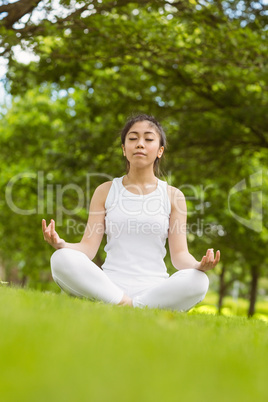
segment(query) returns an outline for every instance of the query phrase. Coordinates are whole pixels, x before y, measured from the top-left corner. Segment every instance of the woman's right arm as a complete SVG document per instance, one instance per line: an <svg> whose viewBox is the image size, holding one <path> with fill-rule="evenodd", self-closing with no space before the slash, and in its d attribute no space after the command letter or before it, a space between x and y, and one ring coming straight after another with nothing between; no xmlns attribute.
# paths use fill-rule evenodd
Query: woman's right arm
<svg viewBox="0 0 268 402"><path fill-rule="evenodd" d="M63 248L71 248L83 252L92 260L95 256L102 240L105 229L105 202L112 182L105 182L96 188L91 200L90 204L88 221L86 227L82 240L78 243L68 243L61 239L55 230L55 223L52 218L50 225L46 226L46 222L43 218L42 223L44 238L50 245L56 249Z"/></svg>

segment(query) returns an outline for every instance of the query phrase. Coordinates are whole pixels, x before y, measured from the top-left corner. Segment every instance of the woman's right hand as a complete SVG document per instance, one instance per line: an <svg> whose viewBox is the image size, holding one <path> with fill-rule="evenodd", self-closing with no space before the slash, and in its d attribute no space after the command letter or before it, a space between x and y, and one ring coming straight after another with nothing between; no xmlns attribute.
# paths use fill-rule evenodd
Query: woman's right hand
<svg viewBox="0 0 268 402"><path fill-rule="evenodd" d="M45 242L46 240L50 245L56 249L64 248L65 246L65 241L59 237L59 236L55 230L55 222L52 218L50 223L47 227L46 224L46 220L44 219L42 219L42 228Z"/></svg>

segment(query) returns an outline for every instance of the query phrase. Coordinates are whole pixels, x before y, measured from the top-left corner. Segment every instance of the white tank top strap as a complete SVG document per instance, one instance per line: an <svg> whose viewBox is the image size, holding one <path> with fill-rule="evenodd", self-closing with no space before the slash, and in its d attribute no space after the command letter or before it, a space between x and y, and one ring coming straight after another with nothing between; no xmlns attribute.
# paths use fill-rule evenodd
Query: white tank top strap
<svg viewBox="0 0 268 402"><path fill-rule="evenodd" d="M112 184L108 193L107 198L106 196L105 207L106 211L108 211L111 209L113 209L118 202L120 192L121 188L120 183L120 178L115 178L112 180Z"/></svg>
<svg viewBox="0 0 268 402"><path fill-rule="evenodd" d="M155 193L160 193L162 197L161 197L166 214L169 216L171 212L171 205L170 200L168 194L168 183L162 180L158 179L158 184L156 190L148 194L144 195L135 194L130 192L124 187L123 183L123 177L115 178L113 179L112 184L107 196L105 204L106 211L113 209L118 202L119 198L126 194L126 193L130 194L134 197L152 197L156 195Z"/></svg>
<svg viewBox="0 0 268 402"><path fill-rule="evenodd" d="M162 180L158 179L158 187L160 190L163 196L163 201L165 210L168 215L170 215L171 211L171 204L168 193L168 183Z"/></svg>

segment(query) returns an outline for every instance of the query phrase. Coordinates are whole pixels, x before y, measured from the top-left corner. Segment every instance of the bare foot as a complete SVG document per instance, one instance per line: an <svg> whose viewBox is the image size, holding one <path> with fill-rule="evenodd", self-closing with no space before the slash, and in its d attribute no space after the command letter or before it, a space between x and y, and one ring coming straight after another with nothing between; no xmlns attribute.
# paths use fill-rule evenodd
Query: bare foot
<svg viewBox="0 0 268 402"><path fill-rule="evenodd" d="M128 305L132 307L133 307L132 300L130 297L125 294L124 294L122 299L121 300L118 305Z"/></svg>

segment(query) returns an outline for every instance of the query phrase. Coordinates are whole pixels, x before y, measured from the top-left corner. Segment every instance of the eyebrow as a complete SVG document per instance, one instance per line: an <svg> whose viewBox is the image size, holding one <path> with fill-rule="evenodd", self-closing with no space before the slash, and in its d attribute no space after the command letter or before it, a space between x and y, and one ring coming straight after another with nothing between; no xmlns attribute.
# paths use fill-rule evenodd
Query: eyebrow
<svg viewBox="0 0 268 402"><path fill-rule="evenodd" d="M155 136L155 133L150 131L146 131L146 132L143 133L146 134L154 134ZM139 133L135 131L132 131L127 134L139 134Z"/></svg>

